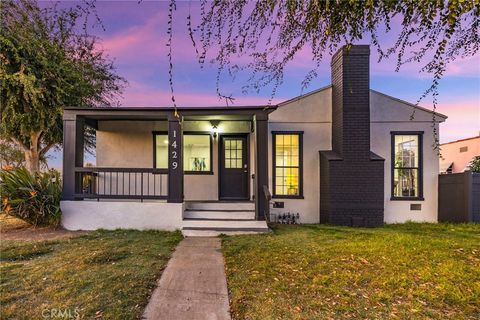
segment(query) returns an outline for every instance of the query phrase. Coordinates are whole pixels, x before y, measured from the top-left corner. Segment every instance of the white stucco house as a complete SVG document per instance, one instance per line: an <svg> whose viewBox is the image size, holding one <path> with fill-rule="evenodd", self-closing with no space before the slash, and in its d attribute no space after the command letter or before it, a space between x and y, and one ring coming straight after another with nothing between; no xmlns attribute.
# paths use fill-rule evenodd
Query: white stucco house
<svg viewBox="0 0 480 320"><path fill-rule="evenodd" d="M62 224L68 229L122 228L180 230L186 235L203 234L264 232L268 230L266 221L289 213L299 217L298 223L325 223L353 226L378 226L384 223L401 223L409 220L436 222L439 162L434 145L433 124L437 132L439 124L447 117L398 99L370 89L369 82L369 47L360 45L340 49L332 59L332 85L314 91L276 105L235 107L178 108L178 115L170 108L67 108L64 113L64 138ZM83 136L85 125L96 129L96 167L83 167ZM415 110L415 118L409 119Z"/></svg>

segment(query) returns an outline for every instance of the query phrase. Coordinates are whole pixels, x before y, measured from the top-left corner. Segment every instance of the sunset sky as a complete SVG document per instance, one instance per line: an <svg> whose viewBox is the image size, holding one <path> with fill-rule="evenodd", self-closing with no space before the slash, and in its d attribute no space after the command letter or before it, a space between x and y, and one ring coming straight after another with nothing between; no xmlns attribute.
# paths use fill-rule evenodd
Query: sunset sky
<svg viewBox="0 0 480 320"><path fill-rule="evenodd" d="M128 85L123 94L121 106L171 106L168 81L166 37L168 2L148 1L98 1L97 10L106 30L96 27L91 32L101 38L100 45L114 61L119 74L128 80ZM450 117L440 128L440 141L444 142L477 135L480 129L480 55L468 59L456 61L448 67L446 75L441 81L438 111ZM173 43L174 65L174 77L177 103L181 106L205 106L222 105L224 102L218 100L215 90L216 65L207 64L202 70L198 63L187 32L186 19L189 9L192 13L193 22L198 23L198 2L179 1L174 16ZM431 77L427 74L419 74L420 64L408 64L395 74L395 59L377 63L376 51L372 50L371 63L371 88L407 101L415 103L430 83ZM314 65L309 52L305 49L289 66L285 74L285 81L280 87L276 96L276 102L288 99L301 94L301 81ZM245 75L234 80L225 75L222 79L222 89L225 94L234 94L236 105L266 104L271 91L267 87L258 94L253 92L246 95L242 94L242 87L245 83ZM326 57L318 78L312 82L306 92L330 84L330 58ZM387 44L394 42L396 33L394 28L393 32L381 37L382 41ZM427 99L419 105L431 109L431 101ZM61 6L70 6L76 3L65 1ZM53 166L57 167L60 159L55 159ZM368 44L370 38L366 38L361 44ZM43 2L41 6L48 6L49 2Z"/></svg>

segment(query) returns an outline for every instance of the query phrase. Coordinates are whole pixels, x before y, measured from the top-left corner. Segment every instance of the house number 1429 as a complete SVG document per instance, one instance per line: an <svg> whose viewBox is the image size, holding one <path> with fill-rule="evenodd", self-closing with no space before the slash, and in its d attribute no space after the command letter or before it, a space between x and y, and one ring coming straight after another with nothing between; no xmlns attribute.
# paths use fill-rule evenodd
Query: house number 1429
<svg viewBox="0 0 480 320"><path fill-rule="evenodd" d="M175 170L177 169L178 165L177 159L177 151L174 149L177 149L177 137L176 130L174 130L172 134L173 139L172 139L173 141L171 145L172 147L171 155L172 161L171 166L172 164L172 169Z"/></svg>

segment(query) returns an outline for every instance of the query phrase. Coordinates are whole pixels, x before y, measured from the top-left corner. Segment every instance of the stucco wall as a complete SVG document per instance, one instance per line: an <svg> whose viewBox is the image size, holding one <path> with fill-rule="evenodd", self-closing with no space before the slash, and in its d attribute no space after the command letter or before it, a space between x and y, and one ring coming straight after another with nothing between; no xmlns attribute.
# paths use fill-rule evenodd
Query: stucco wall
<svg viewBox="0 0 480 320"><path fill-rule="evenodd" d="M147 230L151 229L156 230L167 230L172 231L177 229L181 229L184 208L182 203L169 203L158 201L105 201L86 200L82 201L61 201L62 218L61 225L68 230L126 229Z"/></svg>
<svg viewBox="0 0 480 320"><path fill-rule="evenodd" d="M167 124L165 121L99 121L99 129L97 133L97 167L153 168L153 131L168 131ZM212 168L213 174L185 174L184 179L184 194L186 200L218 200L218 137L213 140L213 157ZM219 134L226 133L250 133L250 121L222 121L219 125ZM211 128L210 121L184 121L183 132L194 131L208 132ZM250 134L250 173L254 174L254 150L253 135ZM250 181L251 186L250 191L251 195L253 191L252 181Z"/></svg>
<svg viewBox="0 0 480 320"><path fill-rule="evenodd" d="M279 209L271 209L271 212L277 214L287 212L300 213L301 223L319 223L319 179L320 175L319 164L319 150L326 150L331 148L331 88L326 88L315 93L307 95L301 99L291 101L281 106L269 116L269 182L270 190L273 190L272 171L272 131L303 131L303 189L304 199L272 199L275 201L283 201L285 208Z"/></svg>
<svg viewBox="0 0 480 320"><path fill-rule="evenodd" d="M453 163L452 169L452 173L456 173L463 172L470 163L475 156L480 156L480 135L479 137L455 141L450 143L442 144L441 147L441 152L442 158L440 161L441 163L445 163L444 168L452 163ZM459 152L462 147L466 149L466 151Z"/></svg>
<svg viewBox="0 0 480 320"><path fill-rule="evenodd" d="M399 223L409 221L419 221L436 222L438 213L438 172L439 168L437 150L434 150L434 134L431 126L433 121L432 114L421 110L415 110L414 119L410 120L414 108L397 100L392 99L382 94L372 91L370 95L371 107L371 150L385 159L385 178L384 191L385 198L384 217L385 223ZM391 138L390 131L423 131L423 189L424 201L417 201L391 200ZM410 210L410 204L421 204L421 210ZM438 122L435 126L438 133ZM442 119L437 116L437 120Z"/></svg>

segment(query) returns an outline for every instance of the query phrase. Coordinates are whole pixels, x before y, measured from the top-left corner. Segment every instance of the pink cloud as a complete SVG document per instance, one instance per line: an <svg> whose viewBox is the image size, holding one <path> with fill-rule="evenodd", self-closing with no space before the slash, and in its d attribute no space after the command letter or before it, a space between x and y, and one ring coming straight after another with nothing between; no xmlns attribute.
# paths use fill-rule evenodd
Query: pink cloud
<svg viewBox="0 0 480 320"><path fill-rule="evenodd" d="M171 97L170 92L150 87L137 83L132 83L125 93L125 99L122 104L123 106L134 107L172 106ZM178 106L186 107L209 106L225 106L225 101L220 99L214 94L195 93L179 91L174 94ZM260 105L264 105L268 103L268 97L248 96L235 96L233 106ZM274 99L272 103L273 104L286 100L280 97Z"/></svg>
<svg viewBox="0 0 480 320"><path fill-rule="evenodd" d="M440 103L438 107L438 112L442 113L448 116L448 119L440 126L440 138L441 142L445 142L460 139L479 134L480 126L480 99L473 99L471 100L459 101L448 103Z"/></svg>
<svg viewBox="0 0 480 320"><path fill-rule="evenodd" d="M478 55L468 57L461 59L457 59L447 65L446 75L458 76L463 75L474 76L478 77L480 73L480 54L476 54Z"/></svg>
<svg viewBox="0 0 480 320"><path fill-rule="evenodd" d="M100 43L100 47L113 57L124 63L158 62L167 60L167 53L168 47L166 46L168 37L167 32L167 10L162 10L152 16L142 23L113 34L112 36L104 38ZM186 26L177 23L174 27L173 32L173 45L172 47L174 60L188 60L195 64L196 61L195 52L190 39L188 35ZM179 13L174 21L185 21L183 14Z"/></svg>

